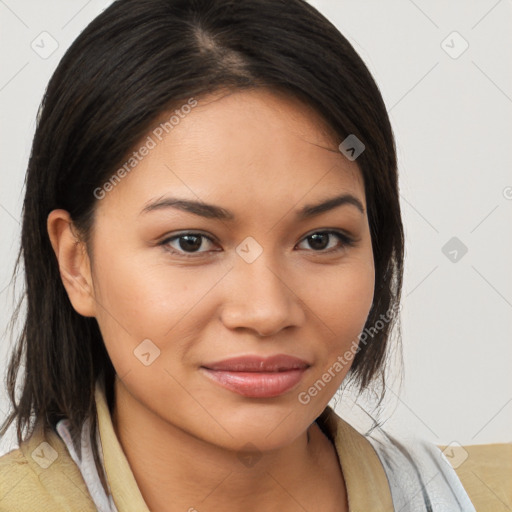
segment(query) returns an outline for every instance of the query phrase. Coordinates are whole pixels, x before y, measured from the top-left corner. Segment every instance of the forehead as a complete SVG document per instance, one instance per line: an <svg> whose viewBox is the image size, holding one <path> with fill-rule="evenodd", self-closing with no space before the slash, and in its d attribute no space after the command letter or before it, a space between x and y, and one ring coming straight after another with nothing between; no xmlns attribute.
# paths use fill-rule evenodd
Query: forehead
<svg viewBox="0 0 512 512"><path fill-rule="evenodd" d="M101 208L140 210L153 198L167 193L215 203L229 203L229 209L246 208L249 204L275 208L283 204L310 203L313 198L331 196L338 192L358 194L364 204L364 189L362 177L357 164L346 159L338 149L338 137L313 108L293 97L263 89L218 93L197 99L197 104L192 108L182 109L178 107L161 115L133 150L130 169L100 203Z"/></svg>

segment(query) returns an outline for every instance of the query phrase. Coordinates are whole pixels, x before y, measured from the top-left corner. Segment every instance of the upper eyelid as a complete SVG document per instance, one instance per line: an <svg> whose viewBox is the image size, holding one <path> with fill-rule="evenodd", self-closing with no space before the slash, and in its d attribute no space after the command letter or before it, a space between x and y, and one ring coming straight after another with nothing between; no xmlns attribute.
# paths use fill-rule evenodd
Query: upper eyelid
<svg viewBox="0 0 512 512"><path fill-rule="evenodd" d="M166 242L183 236L190 235L199 235L203 237L208 239L213 242L217 242L217 238L200 231L188 230L190 231L185 231L176 233L168 236L163 237L162 242ZM312 230L308 232L302 236L301 241L306 238L314 234L319 233L326 233L324 232L333 233L337 233L345 236L348 238L355 238L345 230L338 228L330 228L321 228Z"/></svg>

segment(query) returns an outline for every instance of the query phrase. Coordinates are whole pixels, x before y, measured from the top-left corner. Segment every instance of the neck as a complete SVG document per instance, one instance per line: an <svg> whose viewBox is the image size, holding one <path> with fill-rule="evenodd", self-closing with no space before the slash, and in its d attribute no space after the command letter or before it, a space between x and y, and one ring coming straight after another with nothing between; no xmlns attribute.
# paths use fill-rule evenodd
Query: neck
<svg viewBox="0 0 512 512"><path fill-rule="evenodd" d="M344 483L340 486L341 471L333 475L333 453L338 463L336 454L331 444L315 423L288 445L274 450L261 453L233 451L205 441L171 424L147 409L126 390L117 378L115 384L115 398L112 419L116 434L129 463L140 490L150 510L154 512L164 512L206 510L213 512L224 510L251 512L280 510L284 511L302 509L311 510L318 509L319 497L326 494L319 492L319 486L332 493L334 489L341 494L337 497L346 503Z"/></svg>

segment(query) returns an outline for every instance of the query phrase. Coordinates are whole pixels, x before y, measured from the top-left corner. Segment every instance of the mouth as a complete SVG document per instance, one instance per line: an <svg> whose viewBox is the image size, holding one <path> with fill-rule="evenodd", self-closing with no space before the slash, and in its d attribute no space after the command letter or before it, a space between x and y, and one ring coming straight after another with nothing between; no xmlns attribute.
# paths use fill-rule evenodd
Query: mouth
<svg viewBox="0 0 512 512"><path fill-rule="evenodd" d="M256 356L246 356L233 358L201 366L202 373L216 383L225 388L242 396L254 398L270 398L279 396L297 386L304 374L311 365L304 360L291 356L281 354L267 358Z"/></svg>

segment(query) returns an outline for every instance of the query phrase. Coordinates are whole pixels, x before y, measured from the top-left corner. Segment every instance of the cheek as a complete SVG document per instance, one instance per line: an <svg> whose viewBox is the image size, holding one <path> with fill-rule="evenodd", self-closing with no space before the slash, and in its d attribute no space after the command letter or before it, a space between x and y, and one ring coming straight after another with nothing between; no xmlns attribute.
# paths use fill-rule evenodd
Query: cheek
<svg viewBox="0 0 512 512"><path fill-rule="evenodd" d="M131 332L146 335L145 330L158 337L171 329L175 322L184 315L215 282L215 275L199 271L199 267L184 268L166 262L164 257L150 257L151 251L125 251L119 250L117 255L100 254L101 260L109 263L96 266L94 271L95 295L105 310L101 315L105 322L115 320L124 328ZM109 313L116 318L108 318Z"/></svg>
<svg viewBox="0 0 512 512"><path fill-rule="evenodd" d="M93 272L95 296L97 304L97 320L111 359L119 374L126 372L139 362L134 359L134 353L143 341L149 339L162 351L158 362L162 363L167 358L168 344L172 344L172 359L178 360L190 342L214 313L209 306L208 295L227 272L223 266L211 266L207 272L199 267L181 267L164 262L152 262L143 254L133 254L129 257L123 257L120 249L115 256L104 251L98 254L96 261L109 262L96 265Z"/></svg>
<svg viewBox="0 0 512 512"><path fill-rule="evenodd" d="M320 414L339 388L351 367L359 342L359 337L362 332L372 304L375 280L373 261L371 257L349 259L343 266L336 268L331 275L325 275L316 283L314 295L309 297L315 315L328 330L326 337L321 337L316 347L317 353L317 363L313 372L298 392L297 399L299 403L314 411L314 415Z"/></svg>
<svg viewBox="0 0 512 512"><path fill-rule="evenodd" d="M373 260L355 258L351 261L347 260L344 264L332 269L332 273L325 273L315 280L314 284L308 284L313 291L309 296L309 301L312 309L330 330L334 343L342 346L348 337L357 336L363 328L371 307L373 300L375 282Z"/></svg>
<svg viewBox="0 0 512 512"><path fill-rule="evenodd" d="M337 268L332 276L325 275L316 285L314 294L309 298L313 311L321 321L328 329L328 336L325 340L322 352L322 357L316 377L327 370L331 371L330 386L335 391L350 368L359 342L359 337L364 328L373 300L375 281L373 259L359 259L347 263L345 269ZM342 362L342 367L334 362Z"/></svg>

